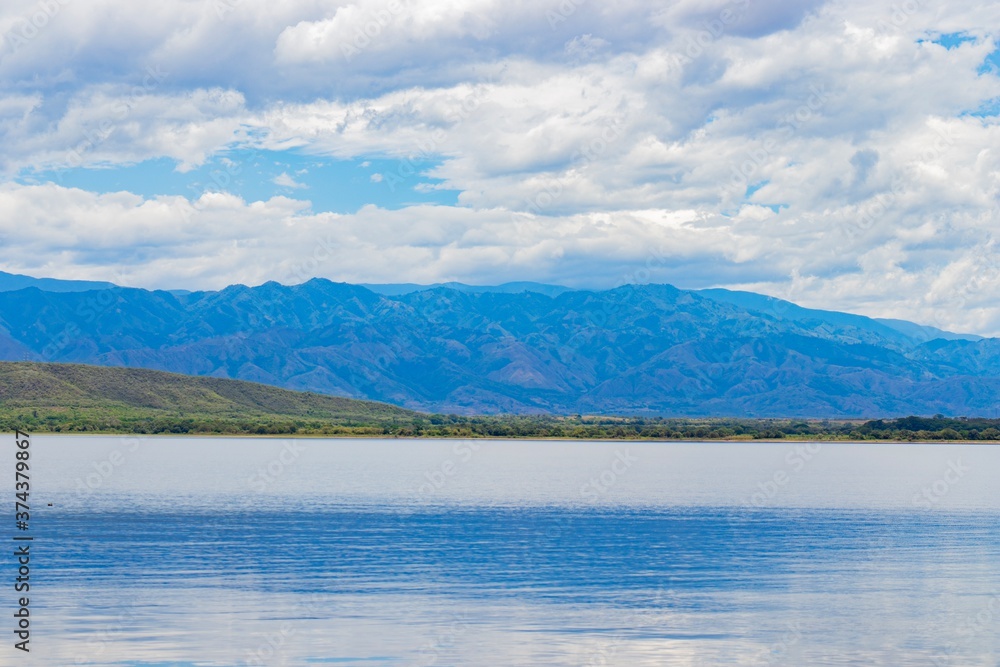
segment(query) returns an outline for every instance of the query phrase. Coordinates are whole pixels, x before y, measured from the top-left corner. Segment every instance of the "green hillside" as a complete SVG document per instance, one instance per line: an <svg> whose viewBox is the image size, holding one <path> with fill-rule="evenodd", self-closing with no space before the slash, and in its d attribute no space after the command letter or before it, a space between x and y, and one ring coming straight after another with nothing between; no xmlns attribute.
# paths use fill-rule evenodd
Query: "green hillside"
<svg viewBox="0 0 1000 667"><path fill-rule="evenodd" d="M0 430L10 432L17 429L31 433L124 433L231 434L453 437L544 438L676 440L793 440L1000 441L1000 420L979 418L907 417L887 421L644 417L565 415L492 415L470 416L422 414L391 405L288 390L250 382L184 375L143 369L26 362L0 362Z"/></svg>
<svg viewBox="0 0 1000 667"><path fill-rule="evenodd" d="M376 435L395 431L403 424L410 424L418 414L392 405L287 390L244 381L183 375L143 369L21 362L0 362L0 427L9 431L17 428L31 432L70 432L189 433L193 432L245 434L303 433Z"/></svg>

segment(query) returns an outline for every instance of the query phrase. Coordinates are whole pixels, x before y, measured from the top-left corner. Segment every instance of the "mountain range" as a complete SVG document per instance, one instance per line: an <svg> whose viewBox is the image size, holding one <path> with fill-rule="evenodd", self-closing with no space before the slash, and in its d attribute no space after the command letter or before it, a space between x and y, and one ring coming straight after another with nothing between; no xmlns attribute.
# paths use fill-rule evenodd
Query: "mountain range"
<svg viewBox="0 0 1000 667"><path fill-rule="evenodd" d="M35 287L42 290L54 292L79 292L92 290L113 288L118 286L108 282L69 280L63 280L48 278L36 278L19 274L13 274L0 271L0 292L15 291L31 287Z"/></svg>
<svg viewBox="0 0 1000 667"><path fill-rule="evenodd" d="M911 414L994 415L1000 391L1000 340L952 333L907 322L810 309L762 295L724 290L687 291L667 285L629 285L606 291L573 290L559 286L519 283L493 288L456 284L360 286L315 279L293 287L271 282L255 287L236 285L208 292L153 291L100 284L96 289L52 289L49 281L0 292L0 359L64 362L157 369L193 375L249 380L286 388L386 402L412 409L445 413L493 413L634 414L690 416L877 418Z"/></svg>

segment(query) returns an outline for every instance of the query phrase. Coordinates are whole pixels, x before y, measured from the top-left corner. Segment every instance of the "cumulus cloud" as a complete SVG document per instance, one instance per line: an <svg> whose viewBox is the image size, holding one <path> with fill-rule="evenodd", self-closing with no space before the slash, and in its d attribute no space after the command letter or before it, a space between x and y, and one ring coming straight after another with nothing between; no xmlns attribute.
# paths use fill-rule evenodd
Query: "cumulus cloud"
<svg viewBox="0 0 1000 667"><path fill-rule="evenodd" d="M243 97L239 92L215 88L168 94L159 92L156 78L166 74L150 70L149 84L132 87L96 85L63 102L55 115L41 99L18 97L0 98L0 133L5 149L0 159L0 173L14 174L20 171L83 167L101 165L129 164L162 157L176 159L181 171L200 164L210 155L241 140L247 129L240 124L246 116Z"/></svg>
<svg viewBox="0 0 1000 667"><path fill-rule="evenodd" d="M250 203L227 193L206 193L193 202L181 197L142 198L128 193L96 194L55 185L21 186L9 184L0 188L0 229L8 252L6 270L36 275L109 280L140 287L219 288L236 281L255 285L272 279L291 284L317 276L351 282L393 282L404 276L415 282L464 281L487 285L530 277L580 287L609 287L632 282L667 282L693 287L723 284L761 291L816 307L840 307L872 315L905 317L949 328L1000 334L1000 312L993 297L1000 286L1000 263L995 242L954 244L921 261L920 255L933 232L924 229L857 252L850 271L832 271L845 247L844 237L781 229L788 224L769 208L745 205L735 216L708 216L696 210L635 210L555 216L516 215L505 209L476 209L428 205L389 210L369 205L350 215L311 212L306 202L280 197ZM971 239L988 239L987 220L957 220Z"/></svg>
<svg viewBox="0 0 1000 667"><path fill-rule="evenodd" d="M425 0L170 2L153 8L111 0L65 3L33 25L38 3L14 0L0 7L0 172L12 179L50 169L112 167L168 157L183 171L233 147L294 150L318 159L359 159L369 181L395 190L456 190L457 206L411 206L392 212L376 201L349 216L310 212L309 202L282 197L250 202L221 191L193 199L90 193L52 185L21 186L9 179L0 194L7 244L31 252L32 261L4 268L42 275L109 279L108 267L119 266L145 287L197 287L290 278L329 234L314 274L343 280L492 282L528 278L578 285L610 286L625 279L751 288L811 305L909 319L985 333L1000 332L1000 310L989 302L997 281L998 121L989 111L1000 96L1000 77L986 63L996 56L1000 5L983 1L873 5L858 0L617 2ZM291 196L302 185L282 166L273 182Z"/></svg>

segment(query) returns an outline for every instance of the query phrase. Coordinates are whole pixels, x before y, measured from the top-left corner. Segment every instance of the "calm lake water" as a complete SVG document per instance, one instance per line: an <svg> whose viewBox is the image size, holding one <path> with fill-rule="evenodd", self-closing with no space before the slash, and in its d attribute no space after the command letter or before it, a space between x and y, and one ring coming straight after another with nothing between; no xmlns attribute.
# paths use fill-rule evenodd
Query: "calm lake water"
<svg viewBox="0 0 1000 667"><path fill-rule="evenodd" d="M32 652L26 661L11 649L13 621L8 611L0 662L13 665L356 665L360 666L651 665L1000 665L1000 447L965 445L748 444L67 437L32 437ZM4 436L3 459L13 461L13 436ZM13 571L8 557L0 562L6 582ZM4 585L4 609L14 601L9 585Z"/></svg>

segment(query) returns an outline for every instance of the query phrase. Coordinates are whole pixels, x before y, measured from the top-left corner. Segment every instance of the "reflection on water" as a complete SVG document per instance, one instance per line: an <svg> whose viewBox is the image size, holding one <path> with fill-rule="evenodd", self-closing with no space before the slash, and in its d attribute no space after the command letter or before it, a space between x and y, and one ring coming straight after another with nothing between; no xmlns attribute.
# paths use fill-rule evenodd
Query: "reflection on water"
<svg viewBox="0 0 1000 667"><path fill-rule="evenodd" d="M33 650L30 665L732 665L995 665L1000 654L1000 542L996 530L1000 504L990 485L1000 470L1000 449L970 446L822 445L805 461L791 445L360 441L155 439L133 442L115 438L35 438L36 501L54 504L37 516L33 587ZM118 449L115 467L101 465Z"/></svg>

